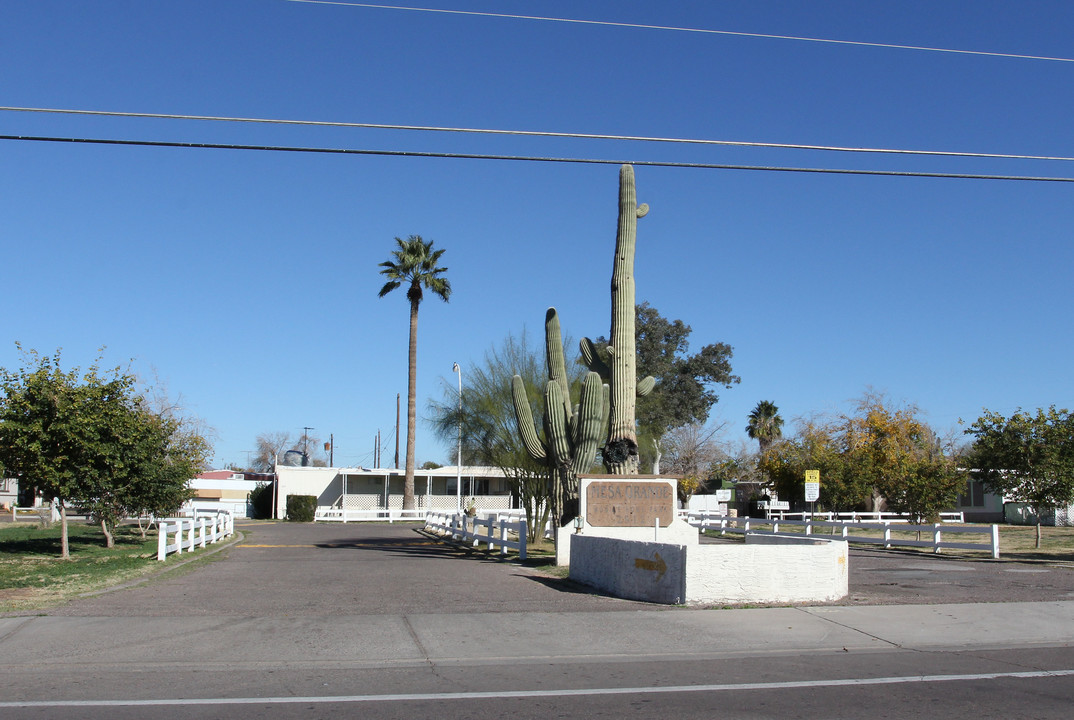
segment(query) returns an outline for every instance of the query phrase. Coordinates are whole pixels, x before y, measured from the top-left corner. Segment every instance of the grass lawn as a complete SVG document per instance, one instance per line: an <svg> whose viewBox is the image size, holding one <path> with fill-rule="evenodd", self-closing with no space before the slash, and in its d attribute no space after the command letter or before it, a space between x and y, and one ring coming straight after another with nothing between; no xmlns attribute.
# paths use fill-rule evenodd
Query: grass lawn
<svg viewBox="0 0 1074 720"><path fill-rule="evenodd" d="M61 546L59 522L47 528L32 523L6 523L0 526L0 613L49 607L81 594L109 587L160 569L164 564L156 561L157 543L155 530L143 541L137 527L125 526L116 529L114 549L105 548L103 534L98 526L79 522L69 522L70 561L59 559Z"/></svg>

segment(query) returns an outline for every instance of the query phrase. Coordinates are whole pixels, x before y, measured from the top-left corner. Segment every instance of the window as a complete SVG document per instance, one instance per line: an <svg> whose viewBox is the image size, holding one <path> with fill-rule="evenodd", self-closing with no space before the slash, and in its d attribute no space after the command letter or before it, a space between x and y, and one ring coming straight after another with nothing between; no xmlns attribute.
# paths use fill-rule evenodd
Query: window
<svg viewBox="0 0 1074 720"><path fill-rule="evenodd" d="M968 480L964 492L959 495L958 502L959 506L964 507L983 507L985 490L982 482L978 481Z"/></svg>

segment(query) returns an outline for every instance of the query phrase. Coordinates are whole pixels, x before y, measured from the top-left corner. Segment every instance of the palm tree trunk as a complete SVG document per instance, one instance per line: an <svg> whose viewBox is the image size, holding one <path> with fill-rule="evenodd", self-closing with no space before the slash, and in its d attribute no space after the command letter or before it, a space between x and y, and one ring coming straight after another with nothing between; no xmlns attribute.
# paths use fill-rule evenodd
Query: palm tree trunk
<svg viewBox="0 0 1074 720"><path fill-rule="evenodd" d="M403 510L415 510L415 450L416 428L416 385L417 363L417 326L419 301L412 298L410 317L408 385L407 434L405 465L405 474L403 504Z"/></svg>

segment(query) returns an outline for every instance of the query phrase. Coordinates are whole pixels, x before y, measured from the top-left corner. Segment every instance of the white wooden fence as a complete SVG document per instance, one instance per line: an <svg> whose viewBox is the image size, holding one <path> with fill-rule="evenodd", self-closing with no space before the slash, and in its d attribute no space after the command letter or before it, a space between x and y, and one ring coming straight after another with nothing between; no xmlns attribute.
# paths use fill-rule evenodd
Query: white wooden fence
<svg viewBox="0 0 1074 720"><path fill-rule="evenodd" d="M428 512L424 509L405 510L401 509L348 509L336 507L319 506L316 511L314 520L324 522L373 522L422 521Z"/></svg>
<svg viewBox="0 0 1074 720"><path fill-rule="evenodd" d="M60 517L58 511L54 505L45 505L29 507L20 507L12 505L11 509L12 519L13 522L25 521L46 523L59 521Z"/></svg>
<svg viewBox="0 0 1074 720"><path fill-rule="evenodd" d="M234 530L234 519L231 511L210 511L193 518L180 518L158 519L158 561L164 561L167 555L173 553L179 554L192 551L199 547L203 548L233 534Z"/></svg>
<svg viewBox="0 0 1074 720"><path fill-rule="evenodd" d="M478 547L480 543L485 543L490 551L499 547L501 556L506 555L508 549L517 550L519 559L525 559L527 547L527 524L525 518L514 522L493 517L482 518L459 513L449 513L432 511L427 513L425 520L425 529L446 538L462 542L471 542L473 547ZM484 527L484 532L479 531ZM512 534L516 539L511 539Z"/></svg>
<svg viewBox="0 0 1074 720"><path fill-rule="evenodd" d="M931 547L935 553L940 553L943 548L977 550L989 552L993 558L1000 558L998 525L982 526L954 526L940 523L925 525L896 524L894 529L891 522L873 523L811 520L784 520L776 518L765 519L727 516L707 511L687 513L685 520L702 531L706 529L719 530L721 535L728 533L745 534L751 533L768 534L778 534L781 527L804 528L804 535L812 535L816 529L835 529L835 533L824 537L837 537L850 543L881 545L887 549L895 546L918 547ZM987 540L983 542L974 542L944 540L944 535L987 535ZM893 530L897 532L919 532L932 538L919 540L891 536ZM871 530L880 532L878 537L850 533L858 530Z"/></svg>
<svg viewBox="0 0 1074 720"><path fill-rule="evenodd" d="M856 522L875 522L910 523L909 517L893 512L820 512L814 513L773 510L768 512L768 517L783 520L815 520ZM960 511L937 513L941 522L950 523L964 523L964 514Z"/></svg>

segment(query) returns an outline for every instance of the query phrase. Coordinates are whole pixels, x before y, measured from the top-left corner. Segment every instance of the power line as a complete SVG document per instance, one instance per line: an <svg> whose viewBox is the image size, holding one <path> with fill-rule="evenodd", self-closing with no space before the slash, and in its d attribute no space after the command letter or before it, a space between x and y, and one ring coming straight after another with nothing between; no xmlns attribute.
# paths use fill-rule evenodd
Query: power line
<svg viewBox="0 0 1074 720"><path fill-rule="evenodd" d="M0 111L62 114L147 119L187 120L263 124L391 130L522 136L545 138L607 140L772 149L784 149L873 154L887 154L920 156L1051 161L1074 161L1074 157L911 149L854 147L805 144L662 137L500 129L405 125L393 124L281 119L114 111L103 111L76 109L0 106Z"/></svg>
<svg viewBox="0 0 1074 720"><path fill-rule="evenodd" d="M746 165L610 159L602 158L553 157L460 153L376 150L343 148L250 145L90 138L0 135L0 140L59 143L154 147L212 149L399 157L489 160L612 165L630 164L638 166L701 169L743 170L777 172L954 179L1048 182L1074 182L1074 177L1030 176L927 172L779 166L754 166Z"/></svg>
<svg viewBox="0 0 1074 720"><path fill-rule="evenodd" d="M432 8L323 0L287 0L288 2L393 10L539 21L626 28L708 34L767 39L784 40L865 47L932 52L1004 58L1074 63L1074 58L1070 58L947 48L821 38L686 27L555 17Z"/></svg>

